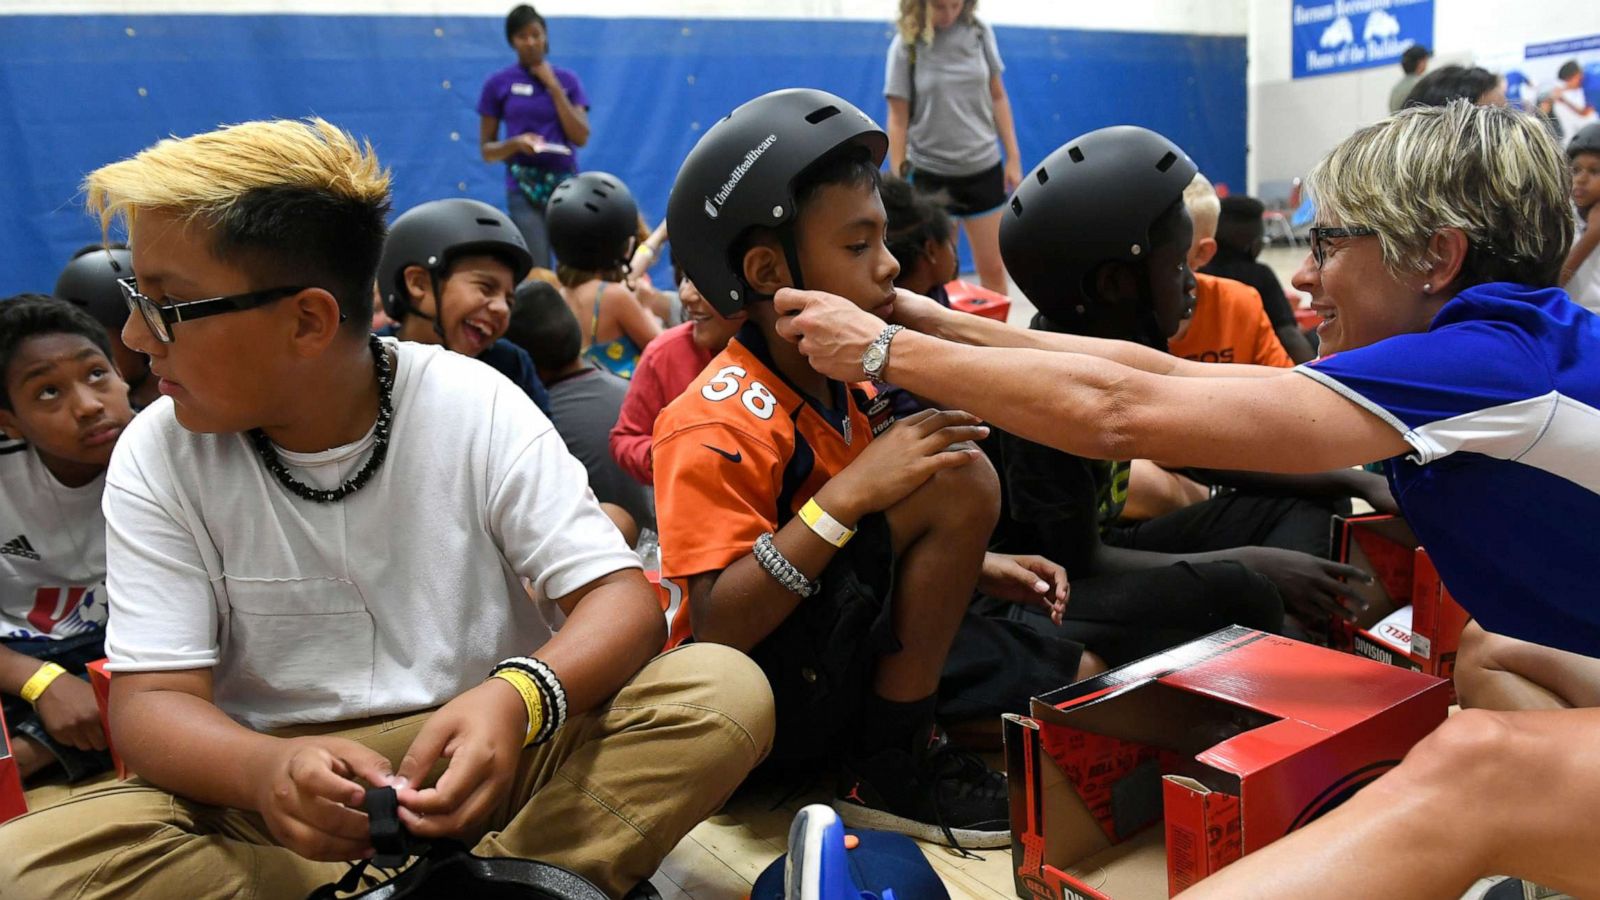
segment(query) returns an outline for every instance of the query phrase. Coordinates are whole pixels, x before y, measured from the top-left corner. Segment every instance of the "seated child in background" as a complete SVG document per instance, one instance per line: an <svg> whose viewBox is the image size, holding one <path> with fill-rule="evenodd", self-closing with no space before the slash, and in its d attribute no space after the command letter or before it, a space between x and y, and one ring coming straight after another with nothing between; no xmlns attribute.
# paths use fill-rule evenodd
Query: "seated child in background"
<svg viewBox="0 0 1600 900"><path fill-rule="evenodd" d="M106 548L105 520L101 507L105 471L119 437L132 418L127 386L113 365L105 327L73 304L40 295L22 295L0 303L0 432L27 443L0 448L0 650L0 685L13 756L24 779L58 762L69 782L103 771L109 764L97 703L85 675L85 665L104 656Z"/></svg>
<svg viewBox="0 0 1600 900"><path fill-rule="evenodd" d="M1195 275L1194 308L1168 342L1168 352L1198 362L1251 364L1287 368L1294 364L1273 329L1263 308L1263 298L1250 286L1232 278L1206 274L1201 271L1221 249L1216 235L1221 204L1213 187L1203 174L1197 172L1182 196L1195 231L1186 264ZM1147 520L1210 498L1211 487L1146 460L1133 460L1130 475L1127 501L1121 516L1135 520Z"/></svg>
<svg viewBox="0 0 1600 900"><path fill-rule="evenodd" d="M582 330L584 357L623 379L630 379L643 349L661 333L662 323L625 284L639 225L638 209L627 187L616 177L602 172L587 172L566 181L552 193L547 215L551 244L558 260L557 273L564 297Z"/></svg>
<svg viewBox="0 0 1600 900"><path fill-rule="evenodd" d="M1315 358L1314 349L1298 324L1284 289L1273 270L1257 260L1264 243L1264 205L1256 199L1240 195L1231 195L1220 200L1220 210L1216 228L1214 256L1199 270L1205 274L1236 280L1256 289L1268 318L1284 349L1295 363L1303 363Z"/></svg>
<svg viewBox="0 0 1600 900"><path fill-rule="evenodd" d="M1178 330L1168 341L1168 349L1172 354L1194 361L1232 363L1289 368L1295 365L1276 335L1263 307L1263 300L1255 289L1239 281L1205 274L1200 271L1216 253L1218 245L1215 239L1221 202L1204 174L1197 173L1182 195L1193 226L1193 238L1186 264L1195 275L1194 304L1193 313L1180 324Z"/></svg>
<svg viewBox="0 0 1600 900"><path fill-rule="evenodd" d="M665 331L644 349L631 380L618 417L609 437L611 455L621 469L643 485L653 485L652 434L657 416L672 400L676 399L726 345L743 324L747 314L741 309L725 318L708 303L678 266L674 263L679 296L688 321Z"/></svg>
<svg viewBox="0 0 1600 900"><path fill-rule="evenodd" d="M888 222L885 243L901 267L895 285L940 302L945 307L951 306L945 284L958 278L957 232L948 212L934 196L916 189L908 182L891 174L881 178L880 191Z"/></svg>
<svg viewBox="0 0 1600 900"><path fill-rule="evenodd" d="M1073 598L1062 630L1117 665L1234 623L1277 633L1283 626L1283 608L1325 616L1343 608L1336 600L1354 590L1337 578L1364 573L1318 557L1328 551L1329 509L1295 498L1226 494L1146 522L1118 525L1129 490L1129 461L1079 457L1007 434L1002 466L1011 515L1002 546L1015 552L1040 553L1073 573ZM1083 162L1049 174L1050 220L1070 224L1071 234L1015 233L1003 243L1008 257L1028 254L1029 260L1048 260L1049 279L1025 289L1040 310L1034 329L1138 343L1162 349L1186 313L1194 281L1187 265L1194 230L1182 198L1196 168L1172 142L1143 128L1121 127L1098 130L1082 138ZM917 310L908 308L898 314L911 317L919 331L944 332L947 319L955 329L1004 331L1004 325L963 320L939 310L931 327L917 322ZM1117 184L1125 200L1108 205L1088 185ZM1156 163L1170 157L1177 161L1162 171ZM1095 241L1075 239L1079 235L1109 236ZM1029 610L1008 610L1038 620Z"/></svg>
<svg viewBox="0 0 1600 900"><path fill-rule="evenodd" d="M0 825L0 882L23 897L195 896L304 897L372 852L363 789L394 786L404 826L419 839L459 838L481 855L537 858L575 871L614 898L633 892L689 830L720 806L764 754L772 733L771 693L751 661L723 647L696 646L659 656L666 633L655 591L587 489L584 471L522 390L463 353L370 335L365 315L383 242L389 178L369 148L325 121L258 121L159 144L89 175L86 194L95 213L127 222L138 279L128 344L151 355L167 395L130 425L105 479L112 740L140 779L88 793ZM491 256L464 253L455 272L488 302L512 270ZM262 158L295 160L293 167L251 165Z"/></svg>
<svg viewBox="0 0 1600 900"><path fill-rule="evenodd" d="M1149 460L1133 460L1127 500L1121 517L1143 522L1211 498L1215 487L1233 488L1260 495L1296 496L1317 500L1332 512L1349 513L1345 498L1360 497L1382 512L1393 513L1398 511L1383 476L1353 468L1321 473L1294 475L1217 470L1173 472ZM1195 311L1169 343L1170 353L1200 362L1248 364L1287 368L1292 365L1272 331L1252 289L1229 279L1196 274ZM1217 244L1208 236L1216 221L1218 201L1210 183L1198 172L1184 192L1184 204L1195 226L1187 263L1191 270L1204 263ZM1368 610L1362 622L1375 621L1390 610L1386 607Z"/></svg>
<svg viewBox="0 0 1600 900"><path fill-rule="evenodd" d="M1600 312L1600 234L1600 122L1581 128L1569 144L1567 150L1572 178L1572 196L1580 224L1580 231L1562 268L1560 281L1574 301L1595 312Z"/></svg>
<svg viewBox="0 0 1600 900"><path fill-rule="evenodd" d="M1065 598L1064 572L1040 559L989 558L985 548L997 509L997 480L979 451L964 444L988 432L966 413L923 411L875 435L881 405L866 390L831 381L811 369L793 345L776 337L773 293L800 284L834 292L882 316L892 311L898 265L883 243L886 220L876 185L888 138L866 115L838 97L812 89L766 94L738 108L706 133L680 169L667 211L677 259L706 298L724 314L744 308L749 319L729 345L656 421L654 450L662 567L674 639L727 644L752 654L774 686L778 723L774 758L787 763L836 762L840 776L835 802L846 822L964 846L995 847L1009 842L1005 777L948 745L934 721L1025 709L1029 692L1075 679L1082 656L1076 644L971 615L973 586L1059 614ZM772 153L749 164L748 153ZM744 174L729 186L736 165Z"/></svg>
<svg viewBox="0 0 1600 900"><path fill-rule="evenodd" d="M636 526L655 528L653 493L625 474L610 455L609 434L617 419L630 383L590 364L581 354L582 333L559 291L544 282L532 281L518 287L507 338L527 350L550 394L550 419L572 454L583 464L588 474L590 488L601 503L616 505L626 512Z"/></svg>
<svg viewBox="0 0 1600 900"><path fill-rule="evenodd" d="M400 325L377 333L423 344L436 344L486 363L518 385L543 411L548 412L548 394L526 352L505 339L514 287L531 269L531 258L520 232L505 214L482 202L458 197L424 203L404 213L391 224L378 269L378 287L387 317Z"/></svg>
<svg viewBox="0 0 1600 900"><path fill-rule="evenodd" d="M132 277L131 259L125 244L112 243L107 245L89 245L79 249L58 276L53 295L83 308L106 329L111 349L112 360L129 389L130 401L135 411L148 406L159 397L158 379L151 377L148 357L130 350L122 340L122 330L129 314L127 303L118 284L119 279Z"/></svg>

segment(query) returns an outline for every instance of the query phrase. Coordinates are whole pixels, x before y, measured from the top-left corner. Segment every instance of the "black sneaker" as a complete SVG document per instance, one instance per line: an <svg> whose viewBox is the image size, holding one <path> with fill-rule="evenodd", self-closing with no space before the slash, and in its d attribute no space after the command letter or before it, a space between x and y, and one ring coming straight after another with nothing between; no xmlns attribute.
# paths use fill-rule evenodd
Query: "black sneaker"
<svg viewBox="0 0 1600 900"><path fill-rule="evenodd" d="M1010 845L1008 797L1006 775L991 770L975 755L954 749L941 731L935 731L925 747L885 750L869 757L851 759L844 764L837 798L832 804L846 824L854 828L894 831L925 841L965 849L987 849Z"/></svg>

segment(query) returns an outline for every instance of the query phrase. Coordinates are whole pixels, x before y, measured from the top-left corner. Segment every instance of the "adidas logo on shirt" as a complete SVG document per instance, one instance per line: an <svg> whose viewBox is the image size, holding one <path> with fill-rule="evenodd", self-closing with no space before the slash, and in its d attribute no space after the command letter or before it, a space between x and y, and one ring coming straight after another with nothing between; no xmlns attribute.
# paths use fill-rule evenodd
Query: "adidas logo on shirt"
<svg viewBox="0 0 1600 900"><path fill-rule="evenodd" d="M40 555L36 552L25 535L20 535L0 546L0 555L9 555L21 557L37 561L41 559Z"/></svg>

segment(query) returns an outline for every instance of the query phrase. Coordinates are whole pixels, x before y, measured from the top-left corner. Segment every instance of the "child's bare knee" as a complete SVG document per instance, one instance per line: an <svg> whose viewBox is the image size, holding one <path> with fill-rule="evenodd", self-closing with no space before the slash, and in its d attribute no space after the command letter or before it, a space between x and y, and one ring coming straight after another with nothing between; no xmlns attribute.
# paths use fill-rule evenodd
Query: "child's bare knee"
<svg viewBox="0 0 1600 900"><path fill-rule="evenodd" d="M980 457L962 466L940 470L917 492L931 505L935 522L964 528L983 529L985 541L998 520L1001 492L998 476L987 457Z"/></svg>

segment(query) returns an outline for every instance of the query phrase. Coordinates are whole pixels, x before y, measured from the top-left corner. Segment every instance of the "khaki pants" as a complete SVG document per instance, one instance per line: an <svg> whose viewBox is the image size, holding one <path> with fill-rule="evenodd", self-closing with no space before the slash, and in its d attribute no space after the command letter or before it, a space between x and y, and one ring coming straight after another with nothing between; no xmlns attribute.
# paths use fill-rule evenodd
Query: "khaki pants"
<svg viewBox="0 0 1600 900"><path fill-rule="evenodd" d="M770 748L773 731L772 693L758 668L745 656L724 646L696 644L652 659L606 706L572 718L551 742L525 751L510 793L492 816L473 851L481 855L535 858L572 869L615 897L647 878L689 829L717 810ZM0 827L0 898L299 898L348 871L346 864L311 862L276 844L258 814L190 802L137 779L74 797ZM334 725L322 730L363 743L398 763L428 715L422 714Z"/></svg>

